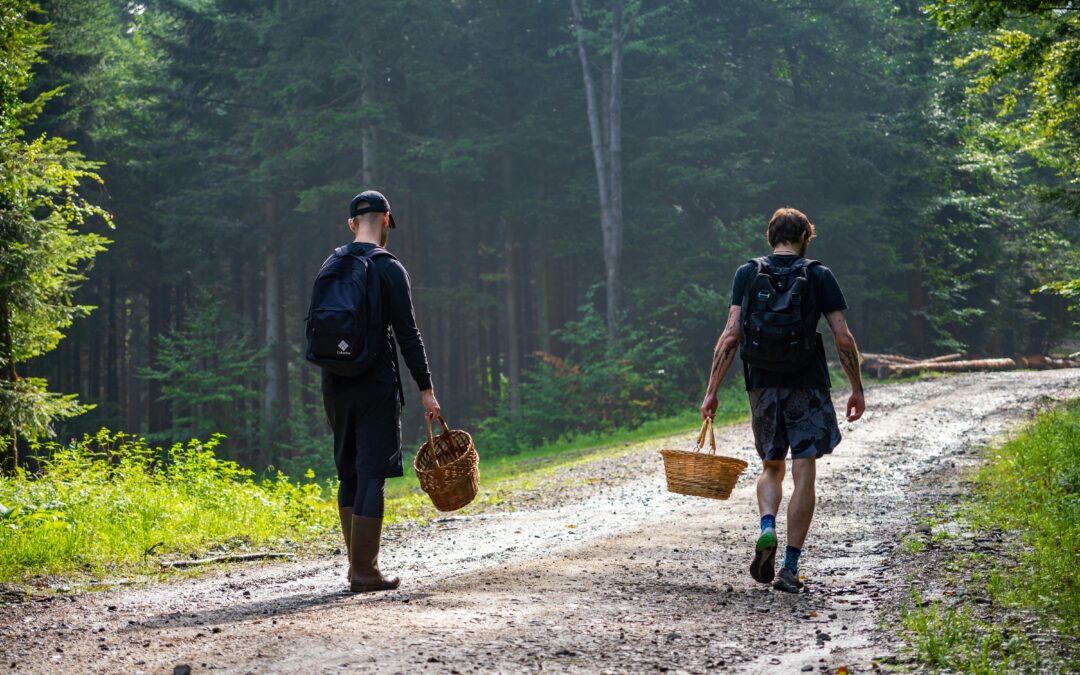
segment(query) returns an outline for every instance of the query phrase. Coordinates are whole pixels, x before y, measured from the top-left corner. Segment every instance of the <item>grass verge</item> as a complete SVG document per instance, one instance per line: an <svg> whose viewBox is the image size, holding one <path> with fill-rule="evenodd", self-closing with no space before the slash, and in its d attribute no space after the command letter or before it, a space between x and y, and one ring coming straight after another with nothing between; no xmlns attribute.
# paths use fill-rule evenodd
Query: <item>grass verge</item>
<svg viewBox="0 0 1080 675"><path fill-rule="evenodd" d="M992 450L986 463L974 474L971 491L958 511L963 527L976 538L1000 542L991 552L952 552L942 566L953 574L946 595L977 600L976 604L923 603L916 589L912 602L901 610L902 631L918 662L931 668L963 673L1031 672L1053 667L1063 659L1071 670L1078 666L1074 644L1080 633L1080 581L1075 571L1080 568L1080 398L1038 415L1018 436Z"/></svg>
<svg viewBox="0 0 1080 675"><path fill-rule="evenodd" d="M282 475L256 482L251 472L214 454L219 439L176 445L167 450L148 446L143 439L105 430L64 447L50 447L39 476L30 476L23 470L13 476L0 476L0 582L21 582L40 575L62 575L68 578L93 578L158 571L160 557L179 558L223 548L233 552L263 548L295 548L300 542L314 540L336 525L336 510L327 489L314 482L293 482Z"/></svg>

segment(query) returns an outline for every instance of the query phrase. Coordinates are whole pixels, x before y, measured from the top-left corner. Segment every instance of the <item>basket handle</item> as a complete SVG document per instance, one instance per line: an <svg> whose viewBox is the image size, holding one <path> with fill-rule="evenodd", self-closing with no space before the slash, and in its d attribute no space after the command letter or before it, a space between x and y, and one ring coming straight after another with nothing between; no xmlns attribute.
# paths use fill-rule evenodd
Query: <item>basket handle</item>
<svg viewBox="0 0 1080 675"><path fill-rule="evenodd" d="M715 433L712 420L711 418L706 418L703 423L702 427L697 440L696 447L698 451L704 450L706 435L708 433L710 444L710 454L716 454L716 446Z"/></svg>
<svg viewBox="0 0 1080 675"><path fill-rule="evenodd" d="M432 421L426 414L424 417L427 437L428 441L427 445L434 468L439 468L432 431Z"/></svg>
<svg viewBox="0 0 1080 675"><path fill-rule="evenodd" d="M429 450L434 468L439 468L432 430L432 420L425 415L425 424ZM450 436L451 430L443 417L440 414L437 419L442 425L444 430L443 435Z"/></svg>

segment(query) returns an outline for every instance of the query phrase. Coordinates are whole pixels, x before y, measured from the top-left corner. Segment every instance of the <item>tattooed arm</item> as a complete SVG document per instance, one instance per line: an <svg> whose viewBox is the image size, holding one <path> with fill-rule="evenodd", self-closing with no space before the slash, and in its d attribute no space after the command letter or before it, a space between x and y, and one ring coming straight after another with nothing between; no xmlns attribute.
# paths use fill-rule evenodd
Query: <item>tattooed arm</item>
<svg viewBox="0 0 1080 675"><path fill-rule="evenodd" d="M836 348L841 365L851 385L852 392L847 405L847 421L855 421L861 417L865 409L865 403L860 368L861 360L855 340L847 324L842 311L838 310L825 315L834 336Z"/></svg>
<svg viewBox="0 0 1080 675"><path fill-rule="evenodd" d="M713 352L711 371L705 398L701 406L702 419L714 417L718 405L716 393L720 385L734 361L739 342L739 323L741 312L741 307L737 305L730 306L727 324L719 338Z"/></svg>

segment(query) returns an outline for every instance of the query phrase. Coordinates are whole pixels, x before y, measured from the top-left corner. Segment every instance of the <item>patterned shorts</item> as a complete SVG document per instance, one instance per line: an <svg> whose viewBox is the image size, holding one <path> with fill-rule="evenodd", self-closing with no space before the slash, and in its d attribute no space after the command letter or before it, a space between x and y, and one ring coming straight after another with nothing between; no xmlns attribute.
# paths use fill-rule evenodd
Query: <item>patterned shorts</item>
<svg viewBox="0 0 1080 675"><path fill-rule="evenodd" d="M752 425L757 450L762 460L785 460L790 446L792 459L819 458L832 452L842 439L828 389L795 389L768 387L751 390L749 396L752 415Z"/></svg>

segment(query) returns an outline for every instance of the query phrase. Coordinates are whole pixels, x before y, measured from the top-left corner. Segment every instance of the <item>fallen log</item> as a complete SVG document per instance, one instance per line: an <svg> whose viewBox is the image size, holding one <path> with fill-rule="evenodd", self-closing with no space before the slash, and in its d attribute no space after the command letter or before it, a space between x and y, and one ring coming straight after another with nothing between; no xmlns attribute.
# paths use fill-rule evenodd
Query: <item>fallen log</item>
<svg viewBox="0 0 1080 675"><path fill-rule="evenodd" d="M267 552L258 552L260 553L220 555L199 559L172 561L163 561L159 564L164 568L185 568L214 563L220 563L239 562L269 559L291 558L295 555L291 553Z"/></svg>
<svg viewBox="0 0 1080 675"><path fill-rule="evenodd" d="M1026 368L1037 370L1073 368L1080 367L1080 360L1072 359L1062 359L1040 355L1035 355L1013 359L1004 358L960 360L961 354L948 354L921 360L916 360L894 355L864 354L863 370L879 379L891 376L915 373L923 371L957 372L1010 370Z"/></svg>
<svg viewBox="0 0 1080 675"><path fill-rule="evenodd" d="M861 355L865 362L890 362L898 364L910 364L918 362L914 359L898 355L885 354L863 353Z"/></svg>
<svg viewBox="0 0 1080 675"><path fill-rule="evenodd" d="M1059 369L1080 367L1080 361L1065 359L1059 359L1048 357L1034 363L1028 362L1025 366L1036 370Z"/></svg>
<svg viewBox="0 0 1080 675"><path fill-rule="evenodd" d="M887 374L892 375L914 373L926 370L946 372L995 371L1015 369L1019 366L1016 361L1010 358L999 358L995 359L988 359L945 362L924 362L886 366Z"/></svg>
<svg viewBox="0 0 1080 675"><path fill-rule="evenodd" d="M940 363L962 360L962 355L958 353L953 353L925 359L920 362L923 363Z"/></svg>

